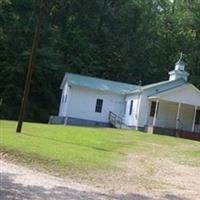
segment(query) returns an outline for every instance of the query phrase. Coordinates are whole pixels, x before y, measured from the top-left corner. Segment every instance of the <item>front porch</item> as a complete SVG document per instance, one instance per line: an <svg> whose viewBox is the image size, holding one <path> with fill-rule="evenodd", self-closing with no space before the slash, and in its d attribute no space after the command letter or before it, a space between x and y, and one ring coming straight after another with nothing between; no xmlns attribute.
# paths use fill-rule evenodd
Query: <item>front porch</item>
<svg viewBox="0 0 200 200"><path fill-rule="evenodd" d="M156 97L150 98L149 99L149 111L147 120L146 131L148 132L167 135L191 139L198 140L200 141L200 106L187 104L186 103L170 101L163 98L159 98L157 95Z"/></svg>
<svg viewBox="0 0 200 200"><path fill-rule="evenodd" d="M196 132L187 131L178 129L166 128L155 126L147 126L146 129L146 131L151 133L165 135L178 137L188 139L196 140L200 141L200 133Z"/></svg>

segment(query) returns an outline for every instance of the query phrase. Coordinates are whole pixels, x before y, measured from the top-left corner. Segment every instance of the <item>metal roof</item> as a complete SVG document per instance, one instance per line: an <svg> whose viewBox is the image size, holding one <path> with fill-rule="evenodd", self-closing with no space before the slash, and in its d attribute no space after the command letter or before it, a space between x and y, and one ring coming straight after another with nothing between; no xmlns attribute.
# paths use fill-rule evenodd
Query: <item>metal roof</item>
<svg viewBox="0 0 200 200"><path fill-rule="evenodd" d="M166 80L168 81L164 81L156 83L150 84L143 86L142 87L143 90L149 89L155 87L163 85L167 83L171 82L173 81Z"/></svg>
<svg viewBox="0 0 200 200"><path fill-rule="evenodd" d="M147 90L152 88L162 86L168 84L172 84L176 83L185 84L187 82L184 78L180 78L175 80L170 80L158 82L156 83L150 84L143 86L142 87L143 90Z"/></svg>
<svg viewBox="0 0 200 200"><path fill-rule="evenodd" d="M125 83L113 81L97 78L82 75L70 73L65 73L65 75L61 84L60 89L63 89L64 85L66 81L70 84L68 85L73 85L88 88L95 89L103 91L107 91L120 94L136 94L143 91L151 91L151 89L154 94L154 90L157 89L166 90L170 90L179 86L185 84L185 80L180 78L176 80L170 81L169 80L151 84L143 86L141 86Z"/></svg>
<svg viewBox="0 0 200 200"><path fill-rule="evenodd" d="M156 93L161 90L161 91L168 90L172 90L170 89L178 87L186 83L187 82L183 79L181 78L176 80L171 81L167 80L169 81L164 81L156 83L150 84L140 87L140 89L135 90L129 93L130 94L136 94L143 91L147 91L154 94L155 93Z"/></svg>
<svg viewBox="0 0 200 200"><path fill-rule="evenodd" d="M113 81L97 78L81 75L70 73L66 73L61 85L60 87L62 90L66 81L71 85L79 86L88 88L95 89L103 91L107 91L116 93L121 94L125 94L133 91L138 89L140 87L137 85L130 84L119 82Z"/></svg>

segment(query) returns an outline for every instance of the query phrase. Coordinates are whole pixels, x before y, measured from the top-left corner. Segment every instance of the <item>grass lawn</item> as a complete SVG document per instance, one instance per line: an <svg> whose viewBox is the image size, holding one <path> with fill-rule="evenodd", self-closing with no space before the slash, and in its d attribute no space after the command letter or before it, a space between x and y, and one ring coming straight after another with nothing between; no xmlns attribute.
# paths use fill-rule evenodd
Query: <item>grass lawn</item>
<svg viewBox="0 0 200 200"><path fill-rule="evenodd" d="M17 135L15 131L17 123L13 121L8 121L0 120L0 152L5 152L13 156L16 160L27 163L41 164L50 170L54 170L73 169L81 170L92 169L92 170L101 169L116 168L116 162L124 159L128 153L136 153L139 155L145 155L152 157L160 158L164 157L177 163L191 166L200 167L200 142L189 140L165 136L154 135L135 131L106 128L93 128L69 126L52 125L32 123L24 123L23 132Z"/></svg>

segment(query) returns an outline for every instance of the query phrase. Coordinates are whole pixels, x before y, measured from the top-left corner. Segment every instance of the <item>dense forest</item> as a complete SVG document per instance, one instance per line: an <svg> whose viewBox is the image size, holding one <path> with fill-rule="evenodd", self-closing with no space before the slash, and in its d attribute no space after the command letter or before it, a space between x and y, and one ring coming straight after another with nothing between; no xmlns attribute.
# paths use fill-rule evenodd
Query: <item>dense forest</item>
<svg viewBox="0 0 200 200"><path fill-rule="evenodd" d="M200 0L194 0L94 0L53 0L48 2L48 6L44 23L41 40L37 54L37 61L34 70L26 119L32 121L46 122L50 114L57 114L60 94L59 86L65 72L71 72L119 81L137 84L142 80L142 84L146 84L163 80L168 79L168 71L173 69L176 61L178 60L180 51L184 51L184 58L187 64L186 69L190 74L190 81L200 88ZM16 119L18 115L32 43L38 11L38 0L0 0L0 99L4 100L0 108L1 118Z"/></svg>

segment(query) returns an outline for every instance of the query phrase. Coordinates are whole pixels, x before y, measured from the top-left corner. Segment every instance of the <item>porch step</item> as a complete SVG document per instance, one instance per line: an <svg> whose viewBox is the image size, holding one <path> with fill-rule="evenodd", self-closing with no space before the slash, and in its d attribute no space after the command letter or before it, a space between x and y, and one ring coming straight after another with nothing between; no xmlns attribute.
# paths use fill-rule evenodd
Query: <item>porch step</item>
<svg viewBox="0 0 200 200"><path fill-rule="evenodd" d="M123 119L119 116L111 111L109 113L109 122L112 127L122 129L131 129L130 127L123 123Z"/></svg>

